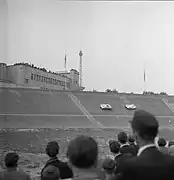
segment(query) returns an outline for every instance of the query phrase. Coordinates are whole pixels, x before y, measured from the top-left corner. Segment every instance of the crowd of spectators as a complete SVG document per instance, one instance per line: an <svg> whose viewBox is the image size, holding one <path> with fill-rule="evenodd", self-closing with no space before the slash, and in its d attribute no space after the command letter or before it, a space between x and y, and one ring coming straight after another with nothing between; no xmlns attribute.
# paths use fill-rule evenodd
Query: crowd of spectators
<svg viewBox="0 0 174 180"><path fill-rule="evenodd" d="M95 139L89 136L82 135L75 138L68 143L67 154L68 162L61 162L58 157L60 148L58 143L56 141L52 141L47 144L45 151L49 158L42 170L40 174L40 180L59 180L63 179L70 180L157 180L174 180L174 141L168 142L163 138L160 137L156 142L156 138L158 135L159 125L154 115L151 114L143 110L136 110L130 123L132 130L132 134L127 134L124 132L119 132L116 139L110 140L108 144L111 153L103 161L99 167L99 154L98 145ZM32 178L26 173L18 169L18 165L19 155L14 152L6 154L4 162L7 169L0 173L0 180L28 180Z"/></svg>

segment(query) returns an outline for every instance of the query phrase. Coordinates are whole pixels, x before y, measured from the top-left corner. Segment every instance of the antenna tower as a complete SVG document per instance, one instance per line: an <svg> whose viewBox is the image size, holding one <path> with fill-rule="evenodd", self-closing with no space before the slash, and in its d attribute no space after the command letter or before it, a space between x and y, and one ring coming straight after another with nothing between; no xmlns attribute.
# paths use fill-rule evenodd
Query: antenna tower
<svg viewBox="0 0 174 180"><path fill-rule="evenodd" d="M79 83L81 89L82 86L82 58L83 54L81 50L80 50L79 54L80 58L79 67Z"/></svg>

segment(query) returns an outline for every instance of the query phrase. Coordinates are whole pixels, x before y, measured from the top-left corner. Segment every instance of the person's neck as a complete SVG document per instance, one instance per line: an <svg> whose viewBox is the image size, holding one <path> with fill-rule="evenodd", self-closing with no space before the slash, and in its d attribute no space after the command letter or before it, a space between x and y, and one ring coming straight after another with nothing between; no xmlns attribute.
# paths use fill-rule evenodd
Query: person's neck
<svg viewBox="0 0 174 180"><path fill-rule="evenodd" d="M112 153L112 154L114 157L118 155L119 153L120 152L116 153Z"/></svg>
<svg viewBox="0 0 174 180"><path fill-rule="evenodd" d="M79 176L81 174L87 174L85 175L92 174L90 175L95 174L96 174L96 170L95 169L97 168L93 167L86 169L79 168L73 167L73 171L75 176Z"/></svg>
<svg viewBox="0 0 174 180"><path fill-rule="evenodd" d="M150 144L155 144L155 142L153 141L140 141L138 144L140 148Z"/></svg>
<svg viewBox="0 0 174 180"><path fill-rule="evenodd" d="M121 143L121 146L128 144L126 143L128 142L124 143Z"/></svg>
<svg viewBox="0 0 174 180"><path fill-rule="evenodd" d="M51 159L57 159L57 156L53 157L48 157Z"/></svg>

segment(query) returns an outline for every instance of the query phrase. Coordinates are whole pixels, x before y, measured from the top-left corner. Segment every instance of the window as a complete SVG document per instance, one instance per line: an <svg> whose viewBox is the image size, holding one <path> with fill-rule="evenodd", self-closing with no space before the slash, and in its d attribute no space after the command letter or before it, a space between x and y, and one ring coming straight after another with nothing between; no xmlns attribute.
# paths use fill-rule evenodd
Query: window
<svg viewBox="0 0 174 180"><path fill-rule="evenodd" d="M34 80L36 80L36 74L34 74Z"/></svg>
<svg viewBox="0 0 174 180"><path fill-rule="evenodd" d="M31 73L31 80L33 80L33 73Z"/></svg>
<svg viewBox="0 0 174 180"><path fill-rule="evenodd" d="M70 83L67 83L67 87L70 88Z"/></svg>
<svg viewBox="0 0 174 180"><path fill-rule="evenodd" d="M37 74L37 80L36 78L37 82L39 80L39 76Z"/></svg>

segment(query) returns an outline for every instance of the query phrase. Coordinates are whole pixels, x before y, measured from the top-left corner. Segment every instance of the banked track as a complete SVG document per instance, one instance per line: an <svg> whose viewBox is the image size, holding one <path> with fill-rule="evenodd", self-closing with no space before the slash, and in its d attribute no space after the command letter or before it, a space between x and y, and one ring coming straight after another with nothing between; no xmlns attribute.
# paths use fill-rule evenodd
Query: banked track
<svg viewBox="0 0 174 180"><path fill-rule="evenodd" d="M69 118L73 121L78 124L78 123L73 120L78 117L81 118L86 118L86 120L93 124L94 128L95 127L101 128L106 126L105 125L109 126L109 124L114 125L114 121L121 119L127 119L132 117L132 112L126 111L123 105L125 100L127 101L139 103L141 108L146 109L150 107L153 112L157 118L161 119L162 125L166 124L171 119L173 123L173 113L166 105L166 104L158 99L154 102L153 98L149 98L133 97L131 96L127 98L123 97L105 94L78 93L60 92L53 92L33 90L13 89L7 89L0 92L0 99L7 97L7 101L4 106L3 101L0 101L0 119L7 116L7 120L15 117L22 117L26 119L30 118L35 117L35 119L41 117L47 118L52 117L58 118L57 125L59 124L59 119L64 117ZM104 112L100 110L99 105L101 103L106 103L104 102L110 103L115 109L111 112ZM3 108L8 106L8 110L9 111L5 111L7 108Z"/></svg>

